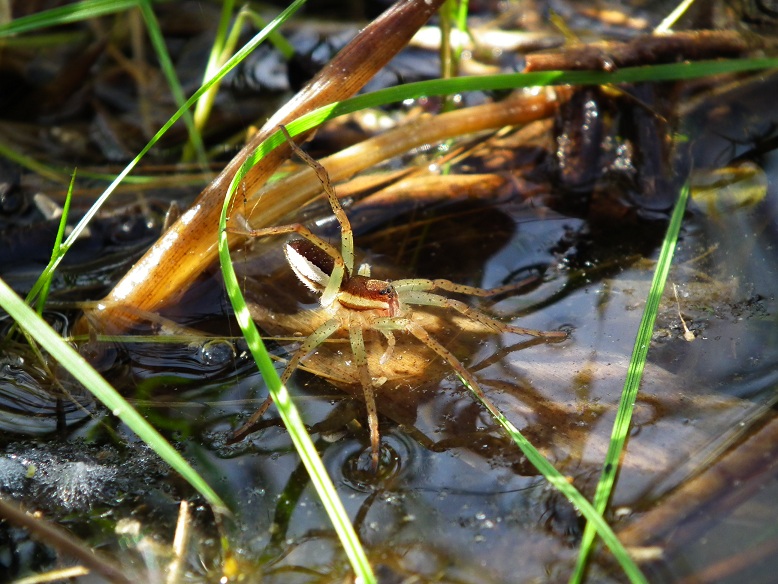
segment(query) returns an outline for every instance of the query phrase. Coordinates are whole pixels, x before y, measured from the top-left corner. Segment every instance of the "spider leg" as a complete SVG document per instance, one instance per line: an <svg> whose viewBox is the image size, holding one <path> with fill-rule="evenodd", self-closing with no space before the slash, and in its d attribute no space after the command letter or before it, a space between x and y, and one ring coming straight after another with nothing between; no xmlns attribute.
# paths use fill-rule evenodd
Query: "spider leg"
<svg viewBox="0 0 778 584"><path fill-rule="evenodd" d="M349 334L352 352L355 360L355 364L358 370L363 391L368 414L368 423L370 431L372 459L372 467L374 471L378 469L380 441L377 411L374 394L373 385L368 366L367 357L362 330L358 324L352 323L349 328Z"/></svg>
<svg viewBox="0 0 778 584"><path fill-rule="evenodd" d="M395 338L391 330L385 330L381 329L380 332L383 334L387 341L387 348L383 355L380 357L379 362L380 365L385 365L391 358L393 354L396 343Z"/></svg>
<svg viewBox="0 0 778 584"><path fill-rule="evenodd" d="M482 288L460 284L444 279L436 279L432 280L419 278L398 280L391 283L397 291L418 291L431 292L438 289L461 294L480 297L488 297L517 292L537 280L537 277L529 277L519 282L489 289Z"/></svg>
<svg viewBox="0 0 778 584"><path fill-rule="evenodd" d="M484 313L467 305L463 302L432 293L416 290L404 290L401 297L403 302L410 304L434 306L453 309L472 320L500 333L513 333L545 338L551 340L563 340L567 338L567 333L560 331L542 331L509 325L491 317Z"/></svg>
<svg viewBox="0 0 778 584"><path fill-rule="evenodd" d="M333 302L343 280L346 269L346 265L343 258L333 246L318 236L302 224L297 223L291 225L254 229L227 227L225 231L255 238L292 233L296 233L324 252L334 260L334 267L332 273L329 277L322 293L321 302L323 306L328 306ZM306 280L300 276L298 266L291 265L302 281Z"/></svg>
<svg viewBox="0 0 778 584"><path fill-rule="evenodd" d="M285 384L302 359L325 341L340 328L340 321L336 319L331 319L320 326L312 333L308 336L289 361L285 369L280 378L282 384ZM253 431L257 423L264 414L272 402L272 398L269 396L264 402L240 428L232 433L229 442L232 443L240 441Z"/></svg>
<svg viewBox="0 0 778 584"><path fill-rule="evenodd" d="M281 382L285 384L302 359L325 341L341 327L341 322L337 319L333 318L321 325L312 333L308 336L297 350L289 361L281 377Z"/></svg>
<svg viewBox="0 0 778 584"><path fill-rule="evenodd" d="M435 339L422 327L405 318L405 328L419 340L436 353L449 364L468 387L478 398L485 406L490 413L498 420L505 420L504 415L500 411L487 397L474 377L464 365L447 349Z"/></svg>
<svg viewBox="0 0 778 584"><path fill-rule="evenodd" d="M341 228L341 254L347 270L349 274L353 274L354 260L354 255L353 232L349 221L332 185L330 177L325 168L318 162L302 150L294 141L289 134L285 127L281 124L280 128L294 152L314 170L322 185L334 214Z"/></svg>

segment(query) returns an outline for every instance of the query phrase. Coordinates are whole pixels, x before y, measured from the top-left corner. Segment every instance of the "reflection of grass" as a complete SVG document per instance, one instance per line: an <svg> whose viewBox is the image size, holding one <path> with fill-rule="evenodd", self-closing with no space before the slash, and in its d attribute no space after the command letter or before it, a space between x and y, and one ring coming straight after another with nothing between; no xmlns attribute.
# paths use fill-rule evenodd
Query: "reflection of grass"
<svg viewBox="0 0 778 584"><path fill-rule="evenodd" d="M604 539L632 581L643 581L643 577L602 517L615 480L630 421L631 410L644 364L660 296L680 224L687 194L685 189L673 215L639 331L601 480L592 506L498 411L495 416L539 471L589 519L574 580L580 580L596 532ZM776 58L677 64L623 69L614 73L594 72L551 72L448 79L409 84L360 96L316 110L287 125L291 134L299 134L339 115L418 97L545 85L627 83L688 79L729 72L745 71L778 66ZM221 219L219 246L224 277L241 326L270 391L315 487L323 500L356 573L365 583L374 580L365 554L297 412L281 384L246 308L231 263L224 229L230 197L225 200ZM170 445L133 409L66 343L0 281L0 305L54 357L195 487L216 508L224 507L222 501ZM119 174L64 242L51 264L31 292L29 300L44 297L47 284L62 257L110 195L166 131L181 117L188 121L188 110L205 94L212 95L211 89L244 58L298 9L302 2L298 0L216 71L161 129L125 170ZM155 23L149 3L142 1L93 0L77 3L16 21L0 27L0 37L140 6L152 34ZM232 181L231 195L247 171L282 140L277 133L261 145ZM174 72L158 35L153 34L169 82L180 103L184 102ZM223 60L223 51L232 42L221 27L219 39L214 46L215 61ZM203 155L197 131L190 126L192 150ZM225 2L225 15L232 3Z"/></svg>

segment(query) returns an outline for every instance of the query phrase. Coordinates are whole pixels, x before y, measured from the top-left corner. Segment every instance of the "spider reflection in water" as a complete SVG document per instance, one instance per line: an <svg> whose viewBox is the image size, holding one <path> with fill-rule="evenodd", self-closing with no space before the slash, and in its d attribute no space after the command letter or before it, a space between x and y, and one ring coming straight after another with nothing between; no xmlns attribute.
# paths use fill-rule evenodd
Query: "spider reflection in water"
<svg viewBox="0 0 778 584"><path fill-rule="evenodd" d="M383 364L391 360L396 343L395 334L410 334L443 359L483 402L490 404L473 375L456 356L430 334L420 318L414 318L420 311L413 306L430 306L454 311L496 334L507 333L540 337L549 341L562 341L568 336L564 331L541 331L505 324L458 300L436 293L440 291L472 296L489 297L516 291L523 283L487 289L453 283L449 280L416 278L388 281L372 278L370 266L363 263L355 273L353 234L350 223L336 195L326 170L296 145L284 127L279 126L294 152L314 170L322 185L341 230L341 247L340 251L299 223L259 229L227 228L232 232L251 237L259 237L295 233L301 237L285 244L285 253L288 263L300 281L315 293L320 294L320 304L327 317L301 344L289 361L281 377L284 384L305 358L336 333L347 331L353 358L367 407L373 469L378 466L380 442L377 411L374 394L379 378L371 375L364 337L365 331L377 331L386 340L386 348L378 363ZM251 432L271 402L269 398L233 436L233 441L240 440ZM493 414L497 409L488 405Z"/></svg>

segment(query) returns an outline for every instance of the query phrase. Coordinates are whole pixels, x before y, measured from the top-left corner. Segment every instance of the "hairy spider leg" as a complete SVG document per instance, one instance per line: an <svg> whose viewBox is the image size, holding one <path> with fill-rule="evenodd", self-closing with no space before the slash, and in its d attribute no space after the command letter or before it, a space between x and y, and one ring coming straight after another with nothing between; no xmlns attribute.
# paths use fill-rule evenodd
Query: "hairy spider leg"
<svg viewBox="0 0 778 584"><path fill-rule="evenodd" d="M375 326L381 330L405 330L409 332L446 362L485 406L490 413L495 419L504 420L504 415L488 398L473 375L460 360L422 327L408 318L390 318L379 318L374 322Z"/></svg>
<svg viewBox="0 0 778 584"><path fill-rule="evenodd" d="M300 362L304 358L336 332L341 327L339 319L332 318L321 325L306 338L294 354L287 364L280 378L282 384L286 384L291 375L298 366ZM272 397L268 396L264 402L240 428L234 432L230 438L230 442L237 442L241 440L246 436L254 431L255 426L272 403Z"/></svg>
<svg viewBox="0 0 778 584"><path fill-rule="evenodd" d="M433 337L422 327L412 322L406 324L408 331L447 362L468 387L478 398L485 406L492 416L499 420L505 418L501 411L489 400L477 381L467 368L457 359L455 355L448 350Z"/></svg>
<svg viewBox="0 0 778 584"><path fill-rule="evenodd" d="M450 308L471 319L499 333L512 333L540 337L550 340L563 340L567 338L567 333L560 331L544 331L513 326L502 322L489 316L483 312L469 306L463 302L432 293L412 288L402 288L402 281L392 283L398 291L402 301L408 304L432 306L443 308ZM421 281L415 280L416 284Z"/></svg>
<svg viewBox="0 0 778 584"><path fill-rule="evenodd" d="M291 233L296 233L323 251L333 259L334 263L333 271L328 280L322 294L321 302L322 306L328 306L334 301L343 280L346 268L343 258L333 246L315 234L308 228L301 224L297 223L291 225L254 229L247 229L227 227L228 232L239 234L249 237L261 237ZM308 278L301 275L296 265L290 262L293 269L303 282L307 282Z"/></svg>
<svg viewBox="0 0 778 584"><path fill-rule="evenodd" d="M372 465L373 471L377 470L379 459L380 438L378 426L378 417L373 388L373 382L368 368L367 355L361 325L354 323L349 324L349 335L352 352L360 378L368 414L368 424L370 433Z"/></svg>
<svg viewBox="0 0 778 584"><path fill-rule="evenodd" d="M281 381L285 384L300 362L304 358L315 349L335 333L341 326L339 319L332 318L321 325L312 333L306 338L289 361L281 377Z"/></svg>
<svg viewBox="0 0 778 584"><path fill-rule="evenodd" d="M535 277L530 277L518 282L488 289L456 283L445 279L424 279L420 278L404 279L393 282L394 287L399 291L404 290L417 290L430 292L438 289L470 296L483 297L491 297L516 292L526 287L538 279Z"/></svg>
<svg viewBox="0 0 778 584"><path fill-rule="evenodd" d="M285 136L293 151L312 168L322 185L331 207L341 229L341 255L348 274L353 274L354 258L353 232L346 214L333 188L329 174L323 166L300 148L293 140L284 126L280 125L279 127Z"/></svg>

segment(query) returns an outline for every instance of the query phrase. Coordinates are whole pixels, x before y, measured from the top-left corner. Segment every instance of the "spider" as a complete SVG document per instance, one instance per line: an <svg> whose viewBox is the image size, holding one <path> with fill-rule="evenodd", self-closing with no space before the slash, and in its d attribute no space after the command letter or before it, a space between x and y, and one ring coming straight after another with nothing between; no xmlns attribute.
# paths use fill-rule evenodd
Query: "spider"
<svg viewBox="0 0 778 584"><path fill-rule="evenodd" d="M386 347L379 361L382 365L391 360L396 344L395 334L410 334L443 359L480 398L486 399L476 379L454 354L429 333L414 306L428 306L452 310L493 333L508 333L541 337L552 342L567 339L567 333L562 331L541 331L505 324L458 300L441 295L437 291L480 297L496 296L515 291L525 283L514 284L488 289L459 284L443 279L427 279L417 278L388 281L371 277L371 267L365 263L355 271L353 234L349 220L336 194L326 169L297 146L283 125L279 127L294 152L315 171L341 230L340 251L300 223L259 229L229 227L229 231L253 238L296 233L301 237L287 242L284 250L289 266L302 283L320 297L319 301L326 316L310 335L305 338L289 360L280 379L284 384L307 357L336 333L347 333L353 358L367 409L373 470L378 466L380 442L375 392L381 381L371 375L365 343L365 331L375 331L385 339ZM250 433L271 403L269 397L243 426L233 433L232 441L238 441Z"/></svg>

